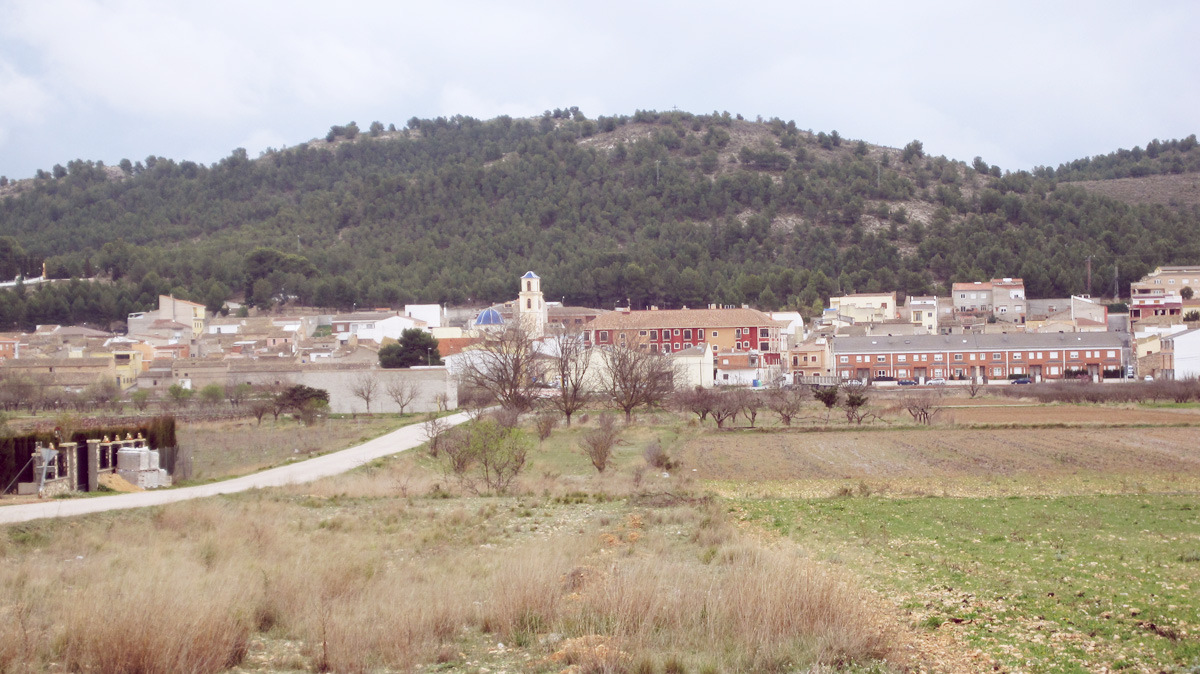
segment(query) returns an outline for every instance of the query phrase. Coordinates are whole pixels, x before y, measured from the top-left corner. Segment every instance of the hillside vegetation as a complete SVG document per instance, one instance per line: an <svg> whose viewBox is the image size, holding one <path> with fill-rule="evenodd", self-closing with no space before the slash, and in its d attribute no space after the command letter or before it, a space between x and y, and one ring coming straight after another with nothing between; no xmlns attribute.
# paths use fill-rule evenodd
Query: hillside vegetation
<svg viewBox="0 0 1200 674"><path fill-rule="evenodd" d="M98 277L113 283L0 295L0 325L118 320L168 291L218 307L225 298L242 295L258 306L285 300L336 308L393 305L411 301L460 303L508 299L518 275L533 267L546 279L548 295L574 304L692 306L714 302L812 310L831 294L859 291L944 292L951 281L1021 275L1032 297L1087 292L1083 260L1093 255L1094 293L1111 293L1116 269L1120 288L1159 264L1200 262L1200 213L1195 206L1121 202L1065 182L1134 170L1166 173L1195 170L1200 154L1193 137L1160 145L1155 156L1096 158L1054 169L1007 173L977 157L972 164L925 156L918 140L900 150L799 129L794 122L740 120L726 113L646 112L592 120L572 109L549 112L540 119L414 118L399 132L336 125L324 139L250 158L241 148L212 166L154 157L113 167L81 160L0 189L0 246L0 276L19 269L35 275L45 259L51 277Z"/></svg>

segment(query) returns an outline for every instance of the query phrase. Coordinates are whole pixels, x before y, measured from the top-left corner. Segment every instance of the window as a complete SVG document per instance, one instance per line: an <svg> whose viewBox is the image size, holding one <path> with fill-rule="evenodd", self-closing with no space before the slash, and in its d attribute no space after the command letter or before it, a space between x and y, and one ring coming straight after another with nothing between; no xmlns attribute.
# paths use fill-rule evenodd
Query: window
<svg viewBox="0 0 1200 674"><path fill-rule="evenodd" d="M650 344L650 351L653 353L657 353L659 350L658 344Z"/></svg>
<svg viewBox="0 0 1200 674"><path fill-rule="evenodd" d="M943 375L943 370L940 368L935 368L933 371L935 376L938 377L942 377Z"/></svg>
<svg viewBox="0 0 1200 674"><path fill-rule="evenodd" d="M959 362L963 361L963 355L961 354L954 354L954 358L953 356L954 361L959 361Z"/></svg>
<svg viewBox="0 0 1200 674"><path fill-rule="evenodd" d="M651 330L649 335L651 340L658 340L658 330Z"/></svg>
<svg viewBox="0 0 1200 674"><path fill-rule="evenodd" d="M848 363L849 357L845 355L843 355L839 357L839 362L842 363ZM856 356L856 360L860 359Z"/></svg>
<svg viewBox="0 0 1200 674"><path fill-rule="evenodd" d="M768 351L770 347L768 342L760 342L759 345L759 350L764 351Z"/></svg>
<svg viewBox="0 0 1200 674"><path fill-rule="evenodd" d="M971 361L975 361L976 359L976 354L972 353L969 356L969 360Z"/></svg>
<svg viewBox="0 0 1200 674"><path fill-rule="evenodd" d="M1169 285L1174 285L1175 283L1175 279L1169 279L1168 282Z"/></svg>
<svg viewBox="0 0 1200 674"><path fill-rule="evenodd" d="M646 330L643 330L639 331L639 336L647 336L647 332Z"/></svg>
<svg viewBox="0 0 1200 674"><path fill-rule="evenodd" d="M742 332L741 328L737 328L736 330L735 328L735 338L740 339L741 335L742 337Z"/></svg>
<svg viewBox="0 0 1200 674"><path fill-rule="evenodd" d="M794 367L799 365L799 357L797 356L793 356L792 359L792 364ZM807 362L807 357L805 357L805 361Z"/></svg>
<svg viewBox="0 0 1200 674"><path fill-rule="evenodd" d="M685 329L683 332L683 338L686 340L690 340L692 337L692 333L691 329Z"/></svg>
<svg viewBox="0 0 1200 674"><path fill-rule="evenodd" d="M1049 351L1049 356L1051 359L1059 357L1058 356L1058 352L1056 351L1051 351L1050 353Z"/></svg>
<svg viewBox="0 0 1200 674"><path fill-rule="evenodd" d="M992 360L997 361L999 361L1003 359L1003 357L1001 353L996 352L992 354Z"/></svg>
<svg viewBox="0 0 1200 674"><path fill-rule="evenodd" d="M1116 355L1115 351L1110 350L1106 352L1106 357L1108 358L1112 358L1116 357Z"/></svg>
<svg viewBox="0 0 1200 674"><path fill-rule="evenodd" d="M1018 352L1016 352L1012 354L1012 360L1017 361L1023 360L1022 359L1022 353Z"/></svg>
<svg viewBox="0 0 1200 674"><path fill-rule="evenodd" d="M679 336L680 334L680 329L674 329L674 334L675 336Z"/></svg>
<svg viewBox="0 0 1200 674"><path fill-rule="evenodd" d="M1057 366L1050 366L1049 370L1051 375L1056 375L1060 374L1060 368Z"/></svg>
<svg viewBox="0 0 1200 674"><path fill-rule="evenodd" d="M907 377L908 375L908 370L906 369L899 369L897 372L897 376L902 377Z"/></svg>
<svg viewBox="0 0 1200 674"><path fill-rule="evenodd" d="M1002 368L998 367L994 367L993 369L992 367L992 372L993 376L997 377L1001 376Z"/></svg>
<svg viewBox="0 0 1200 674"><path fill-rule="evenodd" d="M750 342L746 341L742 342L742 348L745 349L749 349L750 347Z"/></svg>
<svg viewBox="0 0 1200 674"><path fill-rule="evenodd" d="M760 328L759 333L760 338L765 338L769 337L769 329L767 328Z"/></svg>
<svg viewBox="0 0 1200 674"><path fill-rule="evenodd" d="M934 362L942 362L943 360L943 354L935 354L934 357Z"/></svg>
<svg viewBox="0 0 1200 674"><path fill-rule="evenodd" d="M675 343L674 346L675 351L677 351L681 350L681 344L679 343Z"/></svg>
<svg viewBox="0 0 1200 674"><path fill-rule="evenodd" d="M884 355L877 355L876 358L876 362L881 363L886 362L886 356Z"/></svg>
<svg viewBox="0 0 1200 674"><path fill-rule="evenodd" d="M878 377L887 376L887 370L882 369L878 369L874 375Z"/></svg>
<svg viewBox="0 0 1200 674"><path fill-rule="evenodd" d="M608 331L597 331L597 340L600 342L607 342L609 338Z"/></svg>
<svg viewBox="0 0 1200 674"><path fill-rule="evenodd" d="M1072 359L1078 359L1079 357L1079 352L1075 351L1073 351L1069 353L1069 358Z"/></svg>
<svg viewBox="0 0 1200 674"><path fill-rule="evenodd" d="M723 380L729 380L729 374L727 373L722 374Z"/></svg>
<svg viewBox="0 0 1200 674"><path fill-rule="evenodd" d="M527 309L531 309L532 307L532 300L528 298L527 299Z"/></svg>
<svg viewBox="0 0 1200 674"><path fill-rule="evenodd" d="M662 344L663 352L668 354L671 353L671 345L669 344Z"/></svg>
<svg viewBox="0 0 1200 674"><path fill-rule="evenodd" d="M713 330L711 335L713 339L718 337L718 331Z"/></svg>
<svg viewBox="0 0 1200 674"><path fill-rule="evenodd" d="M920 359L923 363L928 361L928 354L921 354Z"/></svg>
<svg viewBox="0 0 1200 674"><path fill-rule="evenodd" d="M862 362L863 357L860 355L856 355L855 358L855 362Z"/></svg>
<svg viewBox="0 0 1200 674"><path fill-rule="evenodd" d="M897 355L896 358L897 362L906 362L907 360L907 355L901 354L902 355Z"/></svg>

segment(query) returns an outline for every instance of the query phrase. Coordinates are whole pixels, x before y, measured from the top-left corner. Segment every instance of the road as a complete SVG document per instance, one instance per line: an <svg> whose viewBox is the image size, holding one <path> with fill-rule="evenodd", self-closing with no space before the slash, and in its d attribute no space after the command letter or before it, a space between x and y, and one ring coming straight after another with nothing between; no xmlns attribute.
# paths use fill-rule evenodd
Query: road
<svg viewBox="0 0 1200 674"><path fill-rule="evenodd" d="M414 424L348 449L241 477L203 485L80 499L56 499L43 502L0 507L0 524L8 524L38 519L73 516L113 510L131 509L262 488L309 482L345 472L379 458L413 448L423 443L425 439L422 424ZM450 425L457 425L469 419L466 413L459 413L445 418Z"/></svg>

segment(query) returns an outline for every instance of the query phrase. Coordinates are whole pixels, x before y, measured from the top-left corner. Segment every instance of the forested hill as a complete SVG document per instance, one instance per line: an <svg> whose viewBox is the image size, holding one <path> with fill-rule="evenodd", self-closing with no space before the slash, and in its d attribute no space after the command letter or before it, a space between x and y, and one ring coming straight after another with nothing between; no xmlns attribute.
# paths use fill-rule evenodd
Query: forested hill
<svg viewBox="0 0 1200 674"><path fill-rule="evenodd" d="M242 149L212 166L153 157L112 167L79 160L0 190L0 236L0 276L10 278L19 269L36 275L45 259L51 276L111 279L25 294L0 293L0 325L111 320L153 304L158 293L168 291L218 307L225 298L243 295L258 305L283 299L331 307L398 305L405 302L478 302L511 298L518 275L531 268L541 274L548 297L586 305L698 305L714 302L812 310L833 293L888 290L916 294L944 291L952 281L1021 275L1032 297L1088 292L1083 260L1093 256L1093 294L1111 295L1116 265L1121 288L1158 264L1200 262L1200 212L1196 208L1126 203L1073 186L1067 180L1097 178L1098 162L1009 173L978 158L970 164L925 155L918 140L899 150L844 139L836 132L811 133L779 119L754 123L723 114L654 113L592 119L571 108L533 119L412 119L402 131L335 126L324 139L250 159ZM1193 137L1158 145L1153 163L1167 171L1197 169L1200 152Z"/></svg>

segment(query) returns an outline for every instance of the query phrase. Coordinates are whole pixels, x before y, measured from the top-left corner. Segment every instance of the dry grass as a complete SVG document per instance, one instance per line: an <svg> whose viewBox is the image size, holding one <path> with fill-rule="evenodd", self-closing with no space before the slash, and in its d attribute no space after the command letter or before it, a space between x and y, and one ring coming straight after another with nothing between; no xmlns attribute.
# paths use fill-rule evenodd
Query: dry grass
<svg viewBox="0 0 1200 674"><path fill-rule="evenodd" d="M190 452L193 462L193 480L217 479L245 474L271 467L289 460L303 459L352 446L417 420L417 415L396 416L392 415L361 416L354 418L333 418L311 427L283 418L274 423L268 414L260 426L253 418L216 422L180 423L177 433L182 453Z"/></svg>
<svg viewBox="0 0 1200 674"><path fill-rule="evenodd" d="M446 668L473 663L524 671L557 671L574 664L578 671L632 671L636 664L673 662L691 671L757 671L874 660L891 656L898 636L839 570L807 560L793 548L773 548L745 536L726 521L720 508L701 503L646 510L600 493L573 499L545 497L473 498L430 496L433 477L403 461L391 461L347 477L307 485L126 513L8 527L0 542L0 671L52 669L51 663L89 672L212 672L233 666L258 671L303 667L316 671L408 670L416 664L442 662ZM279 644L298 644L290 657L272 656ZM407 498L394 485L411 479Z"/></svg>

